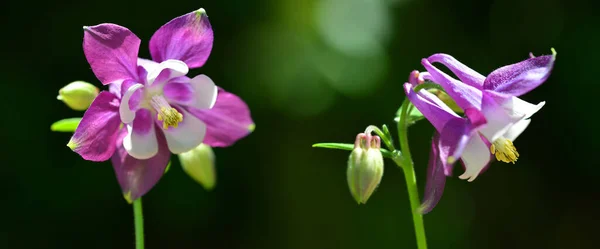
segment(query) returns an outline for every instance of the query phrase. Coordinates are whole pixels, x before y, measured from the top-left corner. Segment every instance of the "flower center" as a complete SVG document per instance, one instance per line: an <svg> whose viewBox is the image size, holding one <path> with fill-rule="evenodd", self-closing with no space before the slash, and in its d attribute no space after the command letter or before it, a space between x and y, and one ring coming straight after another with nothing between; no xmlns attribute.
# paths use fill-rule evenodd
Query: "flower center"
<svg viewBox="0 0 600 249"><path fill-rule="evenodd" d="M517 160L519 156L519 154L513 144L512 141L507 139L503 137L501 137L494 141L490 148L491 153L494 154L497 160L508 163L512 163L514 164Z"/></svg>
<svg viewBox="0 0 600 249"><path fill-rule="evenodd" d="M177 128L179 123L183 121L183 115L174 108L169 105L169 104L161 94L152 96L151 104L154 109L158 112L157 117L158 121L163 121L163 129L167 130L171 126Z"/></svg>

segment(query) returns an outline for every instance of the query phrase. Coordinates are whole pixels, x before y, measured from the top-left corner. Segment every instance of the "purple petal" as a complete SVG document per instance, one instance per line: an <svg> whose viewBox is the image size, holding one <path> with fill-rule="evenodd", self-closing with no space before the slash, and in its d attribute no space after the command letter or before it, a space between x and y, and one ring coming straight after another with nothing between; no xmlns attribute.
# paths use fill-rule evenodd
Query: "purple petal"
<svg viewBox="0 0 600 249"><path fill-rule="evenodd" d="M144 195L160 180L170 159L170 153L166 145L165 138L159 132L157 137L158 141L158 153L154 156L148 159L140 160L129 155L123 146L123 139L127 134L127 130L122 129L118 139L115 143L118 147L111 160L120 186L123 194L127 201L131 202Z"/></svg>
<svg viewBox="0 0 600 249"><path fill-rule="evenodd" d="M190 83L186 83L170 82L164 86L163 91L164 96L169 103L173 103L183 105L189 105L193 103L195 98L194 97L194 90Z"/></svg>
<svg viewBox="0 0 600 249"><path fill-rule="evenodd" d="M423 89L418 94L414 92L413 87L410 83L404 83L404 89L407 97L411 102L430 122L436 129L437 131L441 132L444 127L450 120L457 119L461 119L457 114L453 112L450 108L437 97L431 93Z"/></svg>
<svg viewBox="0 0 600 249"><path fill-rule="evenodd" d="M433 63L437 62L442 64L449 68L462 82L467 84L478 89L482 89L483 84L485 77L472 69L463 64L450 55L444 54L438 53L440 54L435 54L426 59L430 62Z"/></svg>
<svg viewBox="0 0 600 249"><path fill-rule="evenodd" d="M431 149L429 157L429 162L427 170L427 177L424 195L422 203L419 211L424 214L428 213L437 205L443 194L445 186L446 180L445 168L444 162L440 159L438 146L440 134L436 132L434 135L431 146Z"/></svg>
<svg viewBox="0 0 600 249"><path fill-rule="evenodd" d="M219 90L216 102L212 109L203 109L189 108L190 112L203 121L207 126L207 133L203 142L212 147L225 147L233 145L236 141L244 137L254 130L254 123L251 117L249 108L244 101L237 96L220 88Z"/></svg>
<svg viewBox="0 0 600 249"><path fill-rule="evenodd" d="M438 69L430 63L427 59L423 59L422 64L427 70L430 74L434 82L440 84L451 98L455 101L457 105L463 109L467 109L472 108L481 109L481 102L482 94L481 90L461 82L451 77Z"/></svg>
<svg viewBox="0 0 600 249"><path fill-rule="evenodd" d="M473 133L473 128L470 123L467 119L457 118L458 119L453 119L446 123L446 124L440 133L439 151L447 151L447 157L441 157L442 162L446 162L452 164L461 157L462 154Z"/></svg>
<svg viewBox="0 0 600 249"><path fill-rule="evenodd" d="M84 53L93 72L100 81L104 85L117 81L130 80L137 80L137 59L140 42L140 39L127 28L113 24L102 24L90 27L84 27L84 37L83 45Z"/></svg>
<svg viewBox="0 0 600 249"><path fill-rule="evenodd" d="M87 160L94 161L104 161L109 159L113 154L115 150L115 141L117 138L117 131L121 123L119 116L119 100L115 95L107 91L102 91L95 99L83 116L82 120L77 128L67 146Z"/></svg>
<svg viewBox="0 0 600 249"><path fill-rule="evenodd" d="M161 62L170 59L175 59L185 62L189 68L197 68L203 66L210 54L213 44L213 31L204 9L199 10L183 15L172 20L155 32L150 41L150 51L154 61Z"/></svg>
<svg viewBox="0 0 600 249"><path fill-rule="evenodd" d="M149 109L141 108L136 111L136 118L132 123L127 125L128 134L123 140L123 145L129 155L137 159L148 159L154 156L158 153L158 144L155 131L152 113Z"/></svg>
<svg viewBox="0 0 600 249"><path fill-rule="evenodd" d="M552 70L556 56L554 55L547 55L538 57L531 58L518 63L502 67L492 72L485 80L483 87L484 89L494 91L513 96L520 96L532 90L542 84L549 76Z"/></svg>

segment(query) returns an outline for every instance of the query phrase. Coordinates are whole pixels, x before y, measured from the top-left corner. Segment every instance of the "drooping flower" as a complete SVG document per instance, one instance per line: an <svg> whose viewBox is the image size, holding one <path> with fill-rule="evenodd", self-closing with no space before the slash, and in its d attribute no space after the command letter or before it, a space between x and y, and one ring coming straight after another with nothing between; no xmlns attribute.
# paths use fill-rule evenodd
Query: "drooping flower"
<svg viewBox="0 0 600 249"><path fill-rule="evenodd" d="M512 142L521 134L531 121L529 118L543 106L544 102L534 105L517 98L543 83L548 77L552 69L555 58L555 54L531 58L524 61L497 69L486 78L457 61L449 55L437 54L421 61L427 71L426 78L441 85L461 109L465 110L465 117L460 117L438 98L425 91L413 92L414 83L405 83L405 90L409 99L434 126L439 134L434 135L432 155L422 212L428 212L436 205L443 191L446 176L451 175L453 163L460 158L465 166L465 173L458 177L472 182L489 163L493 153L499 161L514 163L520 157ZM439 62L445 65L459 77L460 81L453 78L431 65L430 61Z"/></svg>
<svg viewBox="0 0 600 249"><path fill-rule="evenodd" d="M251 132L254 126L247 106L240 98L217 87L207 75L199 75L191 78L186 76L189 70L203 66L211 52L213 40L213 32L205 11L200 9L171 20L156 31L150 40L150 52L152 60L138 58L140 39L126 27L107 23L84 28L83 50L93 72L103 85L109 85L109 91L102 91L90 106L70 141L68 146L88 161L105 161L112 157L113 166L124 195L129 202L147 193L160 179L172 153L179 154L195 148L202 143L215 147L229 146Z"/></svg>

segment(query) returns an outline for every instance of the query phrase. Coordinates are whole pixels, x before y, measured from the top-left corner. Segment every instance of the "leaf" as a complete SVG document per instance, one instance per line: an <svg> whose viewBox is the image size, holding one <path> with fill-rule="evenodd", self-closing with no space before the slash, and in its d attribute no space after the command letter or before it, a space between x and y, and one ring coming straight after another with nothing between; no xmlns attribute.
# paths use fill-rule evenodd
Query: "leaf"
<svg viewBox="0 0 600 249"><path fill-rule="evenodd" d="M76 129L82 118L66 118L68 119L64 119L54 122L51 126L51 131L62 132L74 132Z"/></svg>
<svg viewBox="0 0 600 249"><path fill-rule="evenodd" d="M318 143L311 146L314 148L320 148L335 149L346 150L350 151L354 149L354 144L342 143ZM380 149L380 150L383 156L388 158L392 158L392 154L389 150L381 148Z"/></svg>

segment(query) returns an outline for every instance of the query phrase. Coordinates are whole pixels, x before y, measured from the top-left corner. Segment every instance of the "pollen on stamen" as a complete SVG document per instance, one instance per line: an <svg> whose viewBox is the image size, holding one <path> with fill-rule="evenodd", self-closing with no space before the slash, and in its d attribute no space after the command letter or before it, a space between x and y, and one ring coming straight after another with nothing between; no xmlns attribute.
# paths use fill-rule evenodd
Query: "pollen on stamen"
<svg viewBox="0 0 600 249"><path fill-rule="evenodd" d="M515 164L519 156L519 154L513 144L512 141L507 139L503 137L499 137L490 147L490 152L495 155L496 159L503 162Z"/></svg>
<svg viewBox="0 0 600 249"><path fill-rule="evenodd" d="M163 129L167 130L171 126L177 128L179 123L183 121L183 115L176 109L170 106L166 100L161 96L153 96L151 103L155 110L158 112L157 117L158 120L163 122Z"/></svg>

